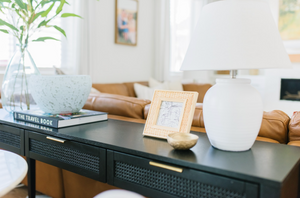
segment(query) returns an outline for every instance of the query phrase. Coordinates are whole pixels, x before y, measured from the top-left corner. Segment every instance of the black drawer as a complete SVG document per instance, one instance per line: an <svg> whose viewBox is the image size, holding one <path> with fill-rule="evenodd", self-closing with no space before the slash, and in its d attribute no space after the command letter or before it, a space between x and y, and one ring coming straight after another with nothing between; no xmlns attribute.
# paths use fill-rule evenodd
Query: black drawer
<svg viewBox="0 0 300 198"><path fill-rule="evenodd" d="M24 148L24 130L6 125L0 124L0 148L16 153L20 155L25 155Z"/></svg>
<svg viewBox="0 0 300 198"><path fill-rule="evenodd" d="M106 182L106 150L101 148L96 147L72 141L64 140L63 139L45 135L29 131L26 131L26 146L26 156L70 171L74 172L79 174L102 182Z"/></svg>
<svg viewBox="0 0 300 198"><path fill-rule="evenodd" d="M174 197L197 198L220 198L224 197L229 198L247 198L245 197L253 198L258 197L258 185L237 180L221 176L199 171L164 163L156 162L146 159L108 150L107 158L108 176L107 180L109 184L122 188L135 191L150 197Z"/></svg>

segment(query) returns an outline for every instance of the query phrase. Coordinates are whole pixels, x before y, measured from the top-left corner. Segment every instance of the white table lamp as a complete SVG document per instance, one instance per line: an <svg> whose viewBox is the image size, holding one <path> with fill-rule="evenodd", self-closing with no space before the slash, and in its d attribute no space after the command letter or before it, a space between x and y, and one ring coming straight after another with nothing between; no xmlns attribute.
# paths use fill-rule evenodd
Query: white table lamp
<svg viewBox="0 0 300 198"><path fill-rule="evenodd" d="M242 69L290 68L291 64L282 42L281 38L271 13L268 3L262 0L225 0L209 4L204 7L192 36L181 70L231 70L232 79L217 79L216 84L206 93L203 104L204 121L207 134L211 144L218 149L232 151L244 151L251 148L258 134L261 125L263 112L263 106L261 98L257 90L252 87L249 79L236 79L237 70Z"/></svg>

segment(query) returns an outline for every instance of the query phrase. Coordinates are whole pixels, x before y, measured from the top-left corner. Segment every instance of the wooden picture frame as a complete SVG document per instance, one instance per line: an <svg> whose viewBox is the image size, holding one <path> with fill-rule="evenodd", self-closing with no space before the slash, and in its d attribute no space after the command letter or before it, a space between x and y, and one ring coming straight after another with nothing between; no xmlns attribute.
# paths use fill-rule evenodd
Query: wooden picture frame
<svg viewBox="0 0 300 198"><path fill-rule="evenodd" d="M137 45L137 38L138 16L138 0L115 0L115 43L124 45L135 46Z"/></svg>
<svg viewBox="0 0 300 198"><path fill-rule="evenodd" d="M153 137L166 139L168 134L176 132L185 133L189 133L191 127L198 95L198 92L173 91L155 90L153 98L149 112L146 122L143 134L145 136L149 136Z"/></svg>

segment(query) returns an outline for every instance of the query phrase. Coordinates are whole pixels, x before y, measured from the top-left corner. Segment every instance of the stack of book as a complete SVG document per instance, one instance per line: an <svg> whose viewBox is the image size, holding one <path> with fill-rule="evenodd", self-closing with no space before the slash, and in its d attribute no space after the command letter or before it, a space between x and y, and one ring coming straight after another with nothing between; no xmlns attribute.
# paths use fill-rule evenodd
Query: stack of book
<svg viewBox="0 0 300 198"><path fill-rule="evenodd" d="M43 111L39 110L17 111L14 112L14 119L18 120L37 124L50 127L57 128L58 128L77 125L107 120L107 113L88 110L83 109L76 113L62 114L52 114L44 113Z"/></svg>

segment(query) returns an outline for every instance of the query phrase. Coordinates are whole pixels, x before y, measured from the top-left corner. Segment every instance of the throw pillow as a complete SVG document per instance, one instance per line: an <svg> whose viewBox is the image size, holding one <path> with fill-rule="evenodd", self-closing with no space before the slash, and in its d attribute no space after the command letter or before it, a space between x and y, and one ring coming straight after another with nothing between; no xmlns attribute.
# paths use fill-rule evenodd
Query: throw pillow
<svg viewBox="0 0 300 198"><path fill-rule="evenodd" d="M134 89L137 96L137 98L143 99L152 100L154 92L156 89L163 90L168 90L168 87L164 84L159 85L153 88L148 87L137 83L134 83Z"/></svg>
<svg viewBox="0 0 300 198"><path fill-rule="evenodd" d="M101 94L101 92L96 89L92 87L91 90L90 94Z"/></svg>
<svg viewBox="0 0 300 198"><path fill-rule="evenodd" d="M164 84L165 87L167 87L167 90L182 91L183 91L183 89L182 84L180 80L168 81L164 81L166 82L162 83L152 78L150 78L149 81L149 87L152 88L156 87L162 84Z"/></svg>

